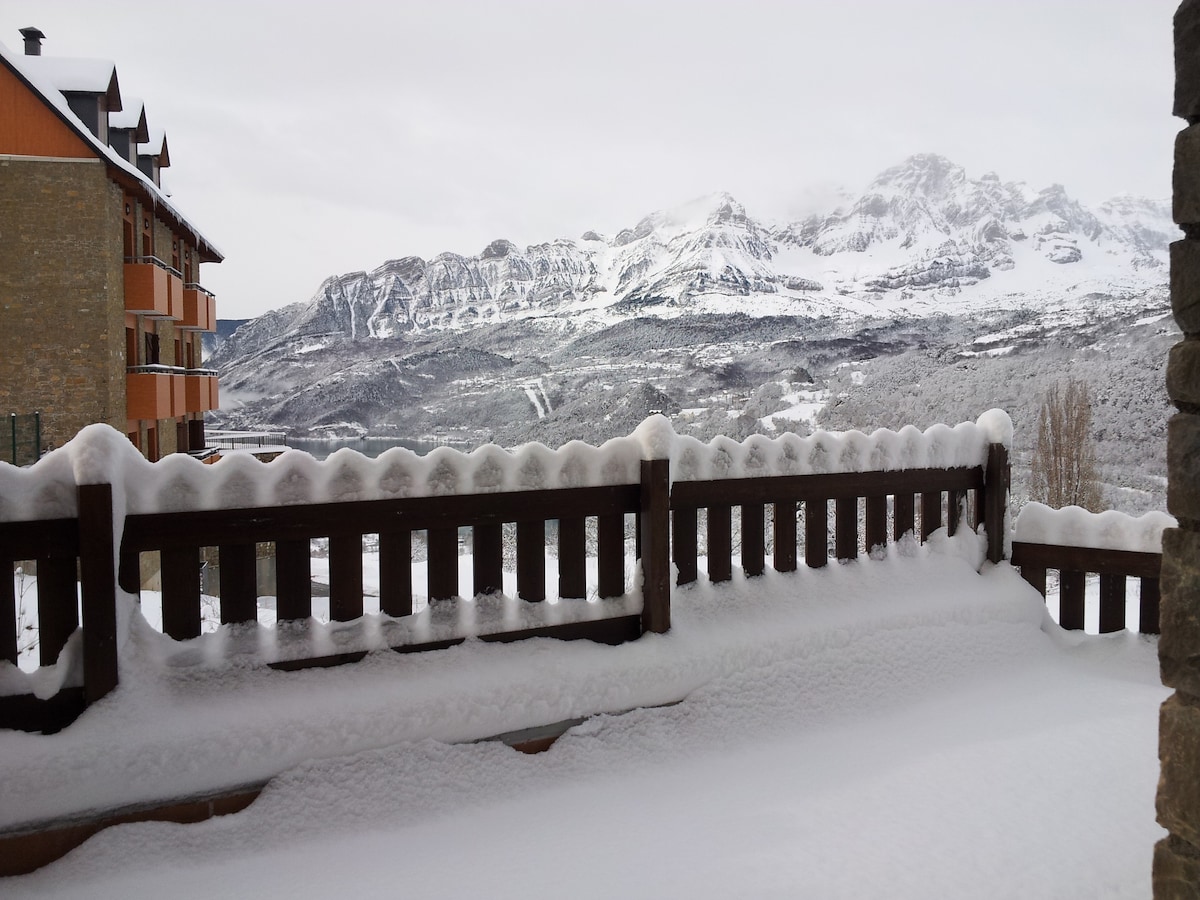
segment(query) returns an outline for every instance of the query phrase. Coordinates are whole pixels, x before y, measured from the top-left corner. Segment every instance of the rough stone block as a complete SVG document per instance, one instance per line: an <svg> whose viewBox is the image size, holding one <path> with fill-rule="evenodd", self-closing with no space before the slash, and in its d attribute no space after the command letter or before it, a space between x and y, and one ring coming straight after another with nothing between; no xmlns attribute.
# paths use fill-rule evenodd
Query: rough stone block
<svg viewBox="0 0 1200 900"><path fill-rule="evenodd" d="M1174 19L1175 79L1174 115L1189 119L1200 117L1200 2L1196 0L1184 0L1176 11Z"/></svg>
<svg viewBox="0 0 1200 900"><path fill-rule="evenodd" d="M1200 240L1179 240L1170 245L1170 289L1173 312L1178 325L1185 334L1200 334Z"/></svg>
<svg viewBox="0 0 1200 900"><path fill-rule="evenodd" d="M1160 586L1161 592L1159 653L1161 677L1165 685L1200 697L1200 534L1175 527L1163 532L1163 557Z"/></svg>
<svg viewBox="0 0 1200 900"><path fill-rule="evenodd" d="M1168 422L1167 449L1168 479L1167 506L1170 513L1178 518L1200 521L1200 414L1177 413Z"/></svg>
<svg viewBox="0 0 1200 900"><path fill-rule="evenodd" d="M1161 825L1186 842L1196 847L1200 842L1200 780L1195 776L1200 769L1200 707L1186 700L1178 691L1165 701L1160 709L1159 748L1161 771L1156 801L1157 820Z"/></svg>
<svg viewBox="0 0 1200 900"><path fill-rule="evenodd" d="M1179 132L1175 142L1173 180L1173 220L1180 225L1200 224L1200 125L1193 125L1186 128Z"/></svg>
<svg viewBox="0 0 1200 900"><path fill-rule="evenodd" d="M1177 405L1200 406L1200 339L1181 341L1172 348L1169 355L1166 379L1168 394Z"/></svg>
<svg viewBox="0 0 1200 900"><path fill-rule="evenodd" d="M1177 838L1167 837L1155 844L1152 872L1153 895L1156 900L1200 900L1200 854L1194 848Z"/></svg>

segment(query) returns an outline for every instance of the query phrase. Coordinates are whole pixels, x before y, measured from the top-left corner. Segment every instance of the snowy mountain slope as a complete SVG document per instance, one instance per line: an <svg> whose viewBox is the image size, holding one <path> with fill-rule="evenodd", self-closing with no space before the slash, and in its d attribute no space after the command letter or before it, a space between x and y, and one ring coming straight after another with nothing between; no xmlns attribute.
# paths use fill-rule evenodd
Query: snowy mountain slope
<svg viewBox="0 0 1200 900"><path fill-rule="evenodd" d="M789 226L777 234L781 244L796 250L779 264L825 282L840 292L873 294L880 308L917 312L982 307L1002 298L1023 303L1049 299L1054 293L1135 290L1165 282L1167 245L1177 232L1167 202L1118 197L1092 212L1070 197L1060 184L1035 192L1022 183L1004 183L992 172L972 181L962 168L937 155L919 155L881 174L851 206ZM919 304L908 303L922 291L929 299Z"/></svg>
<svg viewBox="0 0 1200 900"><path fill-rule="evenodd" d="M832 212L774 229L755 219L729 194L717 194L654 214L606 239L590 231L578 241L561 239L520 249L507 240L496 240L475 257L446 252L428 261L412 256L392 260L373 270L330 277L310 300L270 313L242 328L215 359L219 365L295 338L338 335L356 341L443 329L461 329L543 315L589 315L606 323L632 315L674 316L694 312L743 312L751 315L852 316L884 312L920 314L1047 303L1064 294L1136 293L1166 281L1166 247L1174 232L1167 203L1128 197L1115 198L1093 211L1072 199L1059 184L1037 191L988 173L975 180L947 159L926 153L881 173L854 202Z"/></svg>
<svg viewBox="0 0 1200 900"><path fill-rule="evenodd" d="M597 442L627 431L653 410L668 412L681 430L703 437L785 427L804 429L840 387L839 365L944 347L947 359L1015 352L1027 358L1091 344L1167 312L1167 246L1177 233L1166 202L1120 196L1090 210L1057 185L1039 191L989 174L974 178L944 158L922 154L880 174L862 194L831 211L779 227L760 222L727 193L657 212L607 238L594 232L522 248L498 239L474 257L445 252L428 261L410 255L375 269L328 278L313 298L253 319L224 341L209 362L221 370L223 409L214 418L226 426L283 428L300 435L375 435L514 444L537 438L553 445L575 437Z"/></svg>

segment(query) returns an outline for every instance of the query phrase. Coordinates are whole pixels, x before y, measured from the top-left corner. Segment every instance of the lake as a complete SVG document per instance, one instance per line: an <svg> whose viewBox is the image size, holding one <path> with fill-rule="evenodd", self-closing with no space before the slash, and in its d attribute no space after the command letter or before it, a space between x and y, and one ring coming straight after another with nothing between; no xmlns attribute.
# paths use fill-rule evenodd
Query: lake
<svg viewBox="0 0 1200 900"><path fill-rule="evenodd" d="M442 445L436 442L407 440L398 438L368 438L328 440L322 439L288 438L286 442L288 447L304 451L319 459L324 459L337 450L347 447L371 458L377 457L387 450L396 447L404 447L422 455Z"/></svg>

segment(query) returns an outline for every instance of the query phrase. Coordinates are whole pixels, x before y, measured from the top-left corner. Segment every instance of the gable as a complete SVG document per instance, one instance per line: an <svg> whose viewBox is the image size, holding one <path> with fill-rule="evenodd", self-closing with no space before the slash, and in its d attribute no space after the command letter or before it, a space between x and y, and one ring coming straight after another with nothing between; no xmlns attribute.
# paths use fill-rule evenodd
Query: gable
<svg viewBox="0 0 1200 900"><path fill-rule="evenodd" d="M72 158L96 158L96 152L84 141L32 90L6 65L0 63L0 154Z"/></svg>

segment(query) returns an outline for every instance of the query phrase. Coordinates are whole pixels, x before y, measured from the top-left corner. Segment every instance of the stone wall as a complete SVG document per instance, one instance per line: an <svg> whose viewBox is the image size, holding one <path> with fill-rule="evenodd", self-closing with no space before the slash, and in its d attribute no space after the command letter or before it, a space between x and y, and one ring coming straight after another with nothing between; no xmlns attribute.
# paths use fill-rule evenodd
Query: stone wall
<svg viewBox="0 0 1200 900"><path fill-rule="evenodd" d="M109 180L102 162L89 160L69 161L0 156L0 256L0 414L42 412L43 445L62 445L89 422L105 422L124 432L126 400L120 189Z"/></svg>
<svg viewBox="0 0 1200 900"><path fill-rule="evenodd" d="M1152 870L1155 899L1200 898L1200 0L1184 0L1175 15L1176 87L1174 113L1188 122L1176 139L1174 171L1174 217L1185 237L1171 246L1171 292L1173 312L1185 338L1170 351L1166 390L1177 409L1168 429L1168 508L1180 525L1164 534L1163 551L1160 662L1163 683L1176 691L1163 705L1160 715L1160 780L1157 798L1158 820L1171 834L1156 845Z"/></svg>

